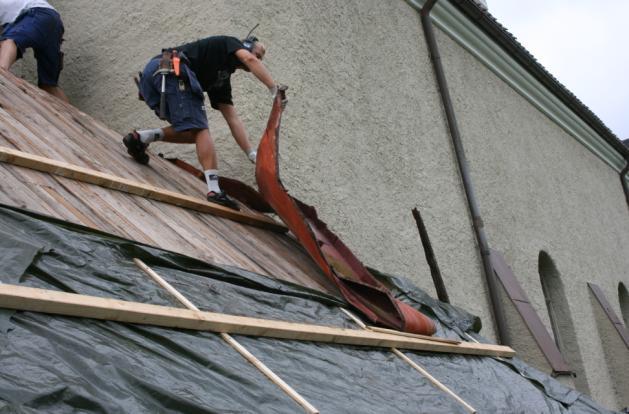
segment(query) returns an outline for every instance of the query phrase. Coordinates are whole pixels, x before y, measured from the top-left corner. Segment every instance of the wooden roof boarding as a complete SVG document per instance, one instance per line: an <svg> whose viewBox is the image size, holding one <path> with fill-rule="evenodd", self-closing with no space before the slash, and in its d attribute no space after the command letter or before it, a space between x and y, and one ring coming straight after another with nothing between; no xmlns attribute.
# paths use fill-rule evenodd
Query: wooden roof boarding
<svg viewBox="0 0 629 414"><path fill-rule="evenodd" d="M119 134L86 114L7 72L0 69L0 178L0 203L23 208L126 238L214 263L235 266L335 295L336 290L291 236L283 233L284 226L278 221L243 207L241 214L204 201L205 185L196 178L161 158L152 156L149 167L137 164L127 154Z"/></svg>

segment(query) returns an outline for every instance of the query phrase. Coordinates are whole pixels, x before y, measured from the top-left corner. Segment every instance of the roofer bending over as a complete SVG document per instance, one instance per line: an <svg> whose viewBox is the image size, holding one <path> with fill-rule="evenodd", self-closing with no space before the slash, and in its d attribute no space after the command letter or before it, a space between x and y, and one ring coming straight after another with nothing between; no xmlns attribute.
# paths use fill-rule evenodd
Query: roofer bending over
<svg viewBox="0 0 629 414"><path fill-rule="evenodd" d="M27 48L33 48L35 57L37 61L38 84L40 88L61 99L68 103L68 99L63 91L58 85L59 76L62 69L63 57L61 46L64 27L60 17L56 10L46 0L0 0L0 23L3 27L3 31L0 37L0 67L8 71L14 62L22 57Z"/></svg>
<svg viewBox="0 0 629 414"><path fill-rule="evenodd" d="M252 148L243 124L233 105L231 91L230 76L237 69L249 71L267 87L274 99L278 88L270 73L261 61L265 54L265 46L252 36L242 41L230 36L212 36L171 49L165 49L162 55L151 59L140 76L139 87L141 97L152 110L162 119L166 119L172 125L162 128L132 131L122 139L131 157L141 164L147 164L149 159L146 149L151 142L158 141L177 143L195 143L199 161L203 169L208 187L207 200L235 209L237 205L220 189L218 181L218 163L214 144L208 128L203 92L207 92L212 108L220 111L227 123L235 140L251 161L255 163L256 150ZM160 96L164 99L160 106Z"/></svg>

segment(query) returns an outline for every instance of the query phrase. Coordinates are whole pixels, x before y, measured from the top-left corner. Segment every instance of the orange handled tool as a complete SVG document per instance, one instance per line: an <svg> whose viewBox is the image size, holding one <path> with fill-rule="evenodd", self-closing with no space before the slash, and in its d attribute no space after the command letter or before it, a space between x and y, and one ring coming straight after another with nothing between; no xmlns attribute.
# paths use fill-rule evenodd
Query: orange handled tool
<svg viewBox="0 0 629 414"><path fill-rule="evenodd" d="M180 58L177 51L173 49L172 54L172 58L173 68L175 76L179 77L180 73Z"/></svg>

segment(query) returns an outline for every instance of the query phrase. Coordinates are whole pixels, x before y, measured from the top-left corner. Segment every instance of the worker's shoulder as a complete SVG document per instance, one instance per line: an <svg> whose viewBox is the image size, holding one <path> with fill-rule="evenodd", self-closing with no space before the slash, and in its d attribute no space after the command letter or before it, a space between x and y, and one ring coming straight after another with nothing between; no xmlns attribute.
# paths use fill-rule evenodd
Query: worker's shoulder
<svg viewBox="0 0 629 414"><path fill-rule="evenodd" d="M186 46L207 46L227 44L242 44L242 42L237 38L233 36L223 35L213 35L202 38L198 39L185 45Z"/></svg>
<svg viewBox="0 0 629 414"><path fill-rule="evenodd" d="M206 38L205 40L212 42L231 42L235 41L239 43L241 43L240 39L236 37L227 35L214 35Z"/></svg>

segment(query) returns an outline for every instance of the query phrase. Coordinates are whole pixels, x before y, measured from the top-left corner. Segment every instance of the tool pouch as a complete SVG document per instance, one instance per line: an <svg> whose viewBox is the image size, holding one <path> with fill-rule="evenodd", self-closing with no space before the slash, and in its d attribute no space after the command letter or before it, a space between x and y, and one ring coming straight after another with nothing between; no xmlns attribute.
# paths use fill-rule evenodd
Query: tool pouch
<svg viewBox="0 0 629 414"><path fill-rule="evenodd" d="M164 69L168 70L172 70L172 60L173 54L171 50L162 50L162 56L159 63L159 68L160 70Z"/></svg>

